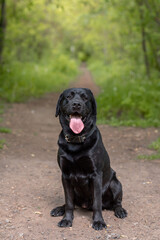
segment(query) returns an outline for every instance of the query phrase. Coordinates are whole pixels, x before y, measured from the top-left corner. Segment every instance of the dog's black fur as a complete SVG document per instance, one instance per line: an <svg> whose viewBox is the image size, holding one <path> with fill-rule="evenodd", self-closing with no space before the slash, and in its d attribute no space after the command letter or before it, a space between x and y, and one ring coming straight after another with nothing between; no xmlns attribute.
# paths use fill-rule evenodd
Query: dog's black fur
<svg viewBox="0 0 160 240"><path fill-rule="evenodd" d="M89 89L83 88L72 88L64 91L60 96L57 105L56 112L56 116L59 116L60 121L62 128L58 142L59 147L58 156L58 163L62 173L62 180L65 196L65 205L56 208L51 211L51 216L60 216L64 215L63 219L58 224L59 227L68 227L72 226L74 205L93 210L93 222L92 227L97 230L100 230L107 227L102 216L102 209L109 209L114 210L115 216L119 218L123 218L127 216L126 210L122 208L121 201L122 203L122 186L118 179L117 179L115 171L110 166L110 160L107 151L106 151L102 141L101 135L96 125L96 103L92 93ZM72 114L76 114L81 115L84 126L83 130L80 134L76 134L69 128L69 116Z"/></svg>

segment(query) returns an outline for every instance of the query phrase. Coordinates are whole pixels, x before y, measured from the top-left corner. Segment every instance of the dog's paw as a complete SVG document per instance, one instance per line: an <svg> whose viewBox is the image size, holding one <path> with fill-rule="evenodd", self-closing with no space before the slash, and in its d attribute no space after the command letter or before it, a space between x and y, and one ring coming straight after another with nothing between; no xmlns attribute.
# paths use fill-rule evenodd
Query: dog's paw
<svg viewBox="0 0 160 240"><path fill-rule="evenodd" d="M60 207L55 208L51 210L50 215L54 217L63 216L65 212L65 207L64 206L60 206Z"/></svg>
<svg viewBox="0 0 160 240"><path fill-rule="evenodd" d="M104 221L94 221L92 225L92 227L96 230L102 230L103 228L107 228L107 227Z"/></svg>
<svg viewBox="0 0 160 240"><path fill-rule="evenodd" d="M115 216L118 218L123 218L127 217L127 211L121 207L117 207L115 210Z"/></svg>
<svg viewBox="0 0 160 240"><path fill-rule="evenodd" d="M72 221L66 219L62 219L58 224L59 227L71 227L72 225Z"/></svg>

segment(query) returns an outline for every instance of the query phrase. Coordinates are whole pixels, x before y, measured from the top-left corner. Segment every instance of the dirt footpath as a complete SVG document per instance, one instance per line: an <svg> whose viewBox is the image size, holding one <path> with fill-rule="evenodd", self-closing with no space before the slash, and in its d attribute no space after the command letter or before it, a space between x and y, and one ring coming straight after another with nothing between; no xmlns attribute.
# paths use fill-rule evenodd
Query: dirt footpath
<svg viewBox="0 0 160 240"><path fill-rule="evenodd" d="M62 217L54 218L50 217L50 210L54 207L64 203L64 196L61 181L61 174L56 160L57 146L57 140L61 128L58 121L54 116L55 112L56 104L59 94L52 93L40 99L28 101L27 103L15 104L8 108L4 116L4 121L3 126L12 128L12 134L0 134L0 138L5 138L7 142L3 150L0 150L0 240L75 240L107 240L111 239L138 240L156 240L160 239L160 160L151 161L145 160L138 160L136 155L143 154L149 154L153 152L147 148L149 143L157 138L160 134L160 130L153 128L146 129L127 127L112 127L105 125L99 127L102 134L104 143L109 153L111 160L111 165L116 171L119 178L123 185L124 196L123 201L123 206L128 212L128 217L122 220L115 217L112 211L103 211L103 215L104 219L107 224L107 230L97 231L93 230L91 226L92 220L92 213L78 208L74 212L74 220L72 228L65 229L56 226ZM89 87L97 94L99 89L93 84L90 73L84 68L82 68L82 73L77 82L72 84L72 86L78 86Z"/></svg>

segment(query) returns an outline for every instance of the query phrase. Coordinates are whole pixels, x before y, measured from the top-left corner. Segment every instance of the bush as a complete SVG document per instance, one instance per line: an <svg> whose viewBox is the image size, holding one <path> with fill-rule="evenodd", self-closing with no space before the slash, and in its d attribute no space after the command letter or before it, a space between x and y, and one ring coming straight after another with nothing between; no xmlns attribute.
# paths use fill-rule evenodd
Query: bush
<svg viewBox="0 0 160 240"><path fill-rule="evenodd" d="M97 84L100 85L102 90L100 94L97 98L98 112L98 116L99 122L108 123L114 125L116 125L143 126L141 127L153 126L157 127L160 126L160 100L160 85L159 80L154 77L151 79L147 79L143 73L143 69L139 69L137 65L138 73L135 71L136 67L132 67L123 62L115 63L111 65L106 66L100 62L96 63L90 64L90 68Z"/></svg>
<svg viewBox="0 0 160 240"><path fill-rule="evenodd" d="M3 65L0 70L1 74L0 75L0 97L10 102L18 102L23 101L31 97L38 97L42 95L47 92L55 91L59 91L61 88L65 88L73 78L77 75L78 69L77 65L75 61L71 59L66 55L61 54L61 55L54 57L54 61L50 59L39 63L31 62L15 62Z"/></svg>

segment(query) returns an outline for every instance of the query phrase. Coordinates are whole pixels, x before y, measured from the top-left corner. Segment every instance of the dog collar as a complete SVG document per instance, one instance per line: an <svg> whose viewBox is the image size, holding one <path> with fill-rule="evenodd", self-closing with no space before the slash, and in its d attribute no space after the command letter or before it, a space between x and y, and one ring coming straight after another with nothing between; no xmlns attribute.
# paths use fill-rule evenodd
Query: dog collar
<svg viewBox="0 0 160 240"><path fill-rule="evenodd" d="M68 143L81 143L85 142L86 138L90 137L96 129L96 126L92 128L90 132L86 135L84 134L80 136L76 136L65 134L64 133L65 139Z"/></svg>
<svg viewBox="0 0 160 240"><path fill-rule="evenodd" d="M83 143L84 142L86 138L85 135L77 136L75 136L65 135L65 140L70 143Z"/></svg>

